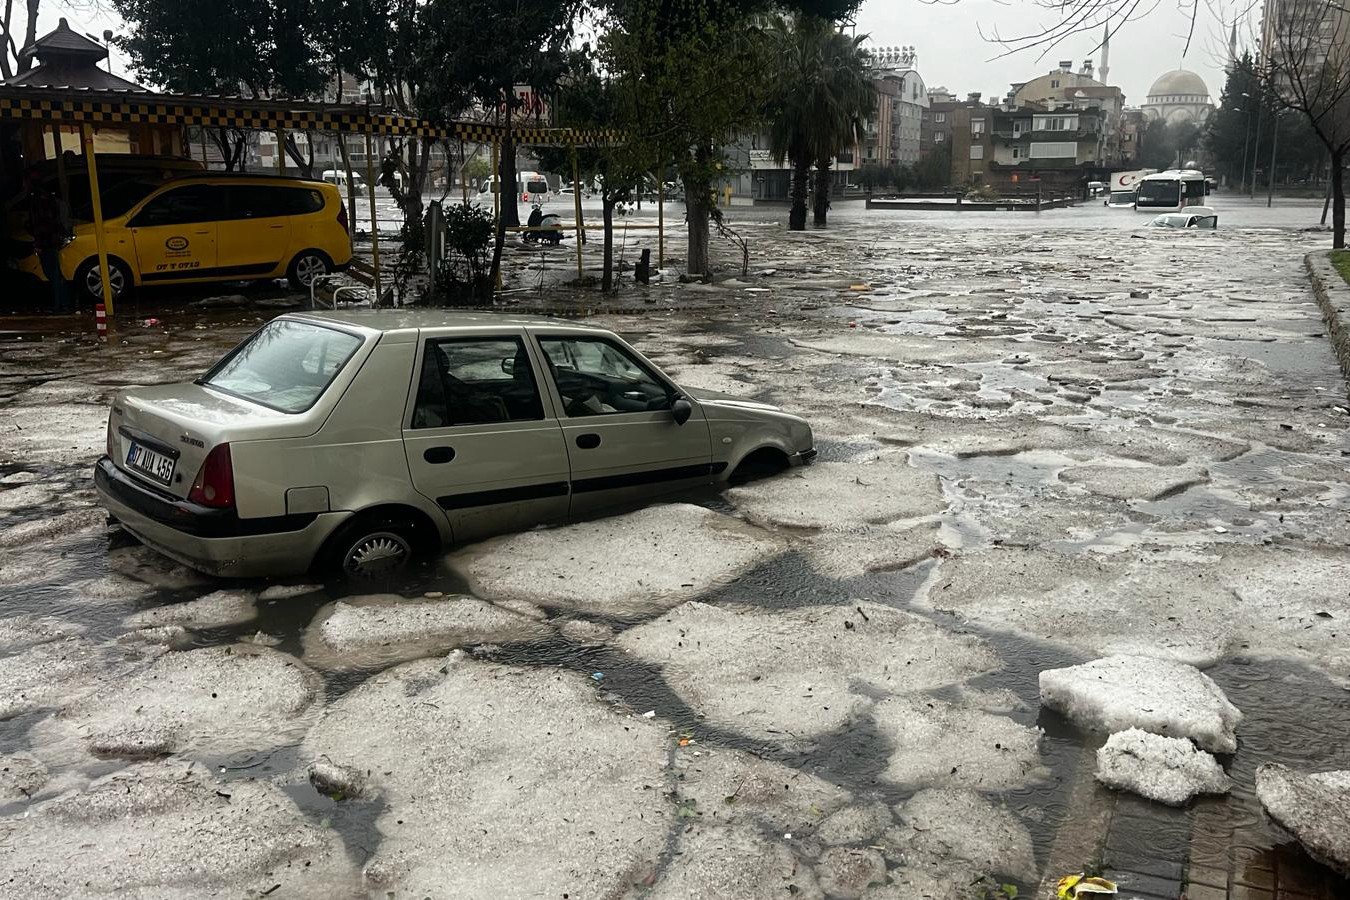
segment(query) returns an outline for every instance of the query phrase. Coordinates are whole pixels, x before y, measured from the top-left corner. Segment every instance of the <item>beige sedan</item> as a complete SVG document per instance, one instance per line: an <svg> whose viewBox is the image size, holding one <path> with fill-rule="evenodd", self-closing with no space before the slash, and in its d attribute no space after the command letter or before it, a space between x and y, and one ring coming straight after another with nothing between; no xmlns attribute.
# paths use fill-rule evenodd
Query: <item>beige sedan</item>
<svg viewBox="0 0 1350 900"><path fill-rule="evenodd" d="M740 469L798 465L814 457L812 430L804 420L775 407L681 388L618 336L608 331L552 320L483 315L383 311L290 314L269 322L193 383L131 389L114 397L108 425L107 453L94 468L97 491L111 515L144 544L204 572L228 576L284 575L312 570L367 575L390 571L442 546L616 508L729 478Z"/></svg>

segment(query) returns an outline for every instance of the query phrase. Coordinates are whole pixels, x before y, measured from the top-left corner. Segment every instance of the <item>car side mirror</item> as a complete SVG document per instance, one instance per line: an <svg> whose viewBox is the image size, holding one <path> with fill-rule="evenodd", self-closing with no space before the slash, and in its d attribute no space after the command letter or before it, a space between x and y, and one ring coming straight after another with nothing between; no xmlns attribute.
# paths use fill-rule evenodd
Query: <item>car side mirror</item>
<svg viewBox="0 0 1350 900"><path fill-rule="evenodd" d="M515 362L514 358L503 358L499 366L504 374L513 375L515 370Z"/></svg>
<svg viewBox="0 0 1350 900"><path fill-rule="evenodd" d="M681 426L687 422L691 416L693 411L693 405L689 400L683 397L676 397L671 404L671 408L672 416L676 424Z"/></svg>

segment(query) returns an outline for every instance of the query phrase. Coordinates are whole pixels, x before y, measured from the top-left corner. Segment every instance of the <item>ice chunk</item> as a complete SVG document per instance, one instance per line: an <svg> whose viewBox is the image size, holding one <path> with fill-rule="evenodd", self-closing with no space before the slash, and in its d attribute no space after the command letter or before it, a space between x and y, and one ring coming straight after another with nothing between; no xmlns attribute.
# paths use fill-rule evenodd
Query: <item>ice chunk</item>
<svg viewBox="0 0 1350 900"><path fill-rule="evenodd" d="M48 771L41 761L26 752L12 755L0 756L0 804L29 798L46 784L48 779Z"/></svg>
<svg viewBox="0 0 1350 900"><path fill-rule="evenodd" d="M50 616L40 616L32 614L23 614L10 618L0 619L0 652L10 653L39 644L62 639L76 637L84 633L86 629L81 625Z"/></svg>
<svg viewBox="0 0 1350 900"><path fill-rule="evenodd" d="M186 627L203 629L218 628L247 623L255 619L258 613L253 592L240 590L220 590L188 602L164 605L140 611L129 617L126 623L129 628L143 628L167 625L180 625Z"/></svg>
<svg viewBox="0 0 1350 900"><path fill-rule="evenodd" d="M872 841L892 824L891 813L885 804L876 802L867 805L846 807L833 814L823 821L815 834L821 842L833 845L863 845Z"/></svg>
<svg viewBox="0 0 1350 900"><path fill-rule="evenodd" d="M1165 659L1121 655L1102 658L1078 666L1042 671L1039 678L1041 702L1090 729L1114 732L1134 727L1162 736L1191 738L1200 748L1216 753L1232 753L1237 747L1235 729L1243 715L1209 677L1190 665Z"/></svg>
<svg viewBox="0 0 1350 900"><path fill-rule="evenodd" d="M1206 483L1209 479L1207 469L1195 466L1116 465L1092 463L1072 467L1061 471L1058 477L1062 482L1079 485L1095 494L1119 500L1158 500L1175 495L1195 485Z"/></svg>
<svg viewBox="0 0 1350 900"><path fill-rule="evenodd" d="M924 618L875 603L778 610L723 607L692 601L649 623L625 631L614 641L618 646L662 668L665 680L692 708L723 727L771 740L811 739L841 727L870 708L869 692L900 693L950 684L996 667L998 659L982 641L970 636L952 634Z"/></svg>
<svg viewBox="0 0 1350 900"><path fill-rule="evenodd" d="M850 801L850 795L844 789L800 770L734 750L718 749L699 743L676 749L674 762L675 790L672 795L681 816L692 824L711 825L749 825L775 833L803 834L824 826L825 817Z"/></svg>
<svg viewBox="0 0 1350 900"><path fill-rule="evenodd" d="M1231 788L1229 779L1212 755L1197 749L1188 739L1164 737L1134 728L1113 734L1097 752L1097 780L1114 789L1131 791L1152 800L1176 806L1181 805L1197 794L1223 794Z"/></svg>
<svg viewBox="0 0 1350 900"><path fill-rule="evenodd" d="M886 862L878 851L868 848L834 847L823 852L816 865L816 871L820 886L828 895L845 898L859 898L869 886L885 884L886 879Z"/></svg>
<svg viewBox="0 0 1350 900"><path fill-rule="evenodd" d="M518 668L476 661L457 650L448 658L405 663L373 676L335 702L305 739L301 757L363 773L366 790L379 794L378 845L366 865L361 894L419 897L556 897L564 890L577 897L620 896L635 872L658 861L675 818L675 806L667 797L667 739L664 727L625 716L599 700L589 676L554 668Z"/></svg>
<svg viewBox="0 0 1350 900"><path fill-rule="evenodd" d="M652 506L629 514L555 528L540 529L490 540L450 554L448 562L478 586L475 594L494 600L518 599L548 607L558 607L608 615L645 613L667 609L708 591L780 550L778 539L733 517L688 504Z"/></svg>
<svg viewBox="0 0 1350 900"><path fill-rule="evenodd" d="M1039 732L1002 716L966 709L919 697L901 697L880 702L872 713L878 729L893 745L883 777L903 785L932 785L998 789L1020 786L1039 776Z"/></svg>
<svg viewBox="0 0 1350 900"><path fill-rule="evenodd" d="M725 495L749 521L771 525L806 528L821 528L845 524L879 524L941 512L946 506L936 475L909 466L904 453L891 453L870 464L822 463L728 490Z"/></svg>
<svg viewBox="0 0 1350 900"><path fill-rule="evenodd" d="M250 644L166 653L139 674L113 682L64 711L54 724L43 723L38 729L75 729L94 753L134 758L189 751L217 754L275 747L298 740L317 711L319 681L316 675L290 656Z"/></svg>
<svg viewBox="0 0 1350 900"><path fill-rule="evenodd" d="M33 710L55 706L96 689L99 683L94 676L115 677L123 669L100 647L78 637L40 643L18 652L0 656L0 721Z"/></svg>
<svg viewBox="0 0 1350 900"><path fill-rule="evenodd" d="M1298 772L1283 765L1269 763L1258 767L1255 777L1257 795L1267 813L1278 823L1298 839L1312 856L1350 878L1350 769L1312 774Z"/></svg>
<svg viewBox="0 0 1350 900"><path fill-rule="evenodd" d="M674 858L651 890L635 890L626 896L632 900L688 900L693 897L711 900L775 900L789 896L796 900L819 900L824 896L808 865L785 844L769 839L754 829L743 827L694 828L680 834Z"/></svg>
<svg viewBox="0 0 1350 900"><path fill-rule="evenodd" d="M443 652L460 646L483 643L504 643L537 640L553 634L546 624L500 608L484 601L460 595L433 599L408 599L390 594L349 598L322 608L303 634L304 661L323 669L348 669L378 666Z"/></svg>
<svg viewBox="0 0 1350 900"><path fill-rule="evenodd" d="M904 824L888 833L887 842L901 853L907 864L935 870L950 870L955 859L967 862L980 874L995 874L1021 879L1031 878L1036 872L1030 835L1018 818L1001 805L996 805L973 791L953 789L930 789L918 792L895 811Z"/></svg>
<svg viewBox="0 0 1350 900"><path fill-rule="evenodd" d="M279 788L266 782L246 778L217 781L200 769L174 761L140 764L105 777L85 788L33 806L24 816L7 819L5 840L0 842L0 870L5 873L5 895L20 897L134 897L255 896L273 892L278 896L352 896L353 874L339 837L314 823Z"/></svg>

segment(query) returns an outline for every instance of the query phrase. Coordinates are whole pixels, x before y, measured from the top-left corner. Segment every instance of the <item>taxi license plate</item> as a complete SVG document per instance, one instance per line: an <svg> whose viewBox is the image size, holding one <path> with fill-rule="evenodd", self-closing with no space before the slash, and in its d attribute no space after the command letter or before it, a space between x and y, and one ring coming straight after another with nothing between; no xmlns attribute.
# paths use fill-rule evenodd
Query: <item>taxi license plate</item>
<svg viewBox="0 0 1350 900"><path fill-rule="evenodd" d="M175 466L175 462L172 458L145 447L132 440L125 464L130 468L151 478L165 485L170 485Z"/></svg>

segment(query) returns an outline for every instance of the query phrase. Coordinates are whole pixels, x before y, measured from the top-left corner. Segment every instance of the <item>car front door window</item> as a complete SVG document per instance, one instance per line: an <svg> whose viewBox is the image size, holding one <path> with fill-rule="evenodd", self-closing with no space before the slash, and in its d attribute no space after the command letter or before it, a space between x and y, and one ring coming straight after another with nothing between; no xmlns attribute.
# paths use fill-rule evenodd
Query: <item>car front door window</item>
<svg viewBox="0 0 1350 900"><path fill-rule="evenodd" d="M540 345L549 361L566 416L576 418L624 413L670 410L674 392L633 355L607 340L596 338L540 338Z"/></svg>

